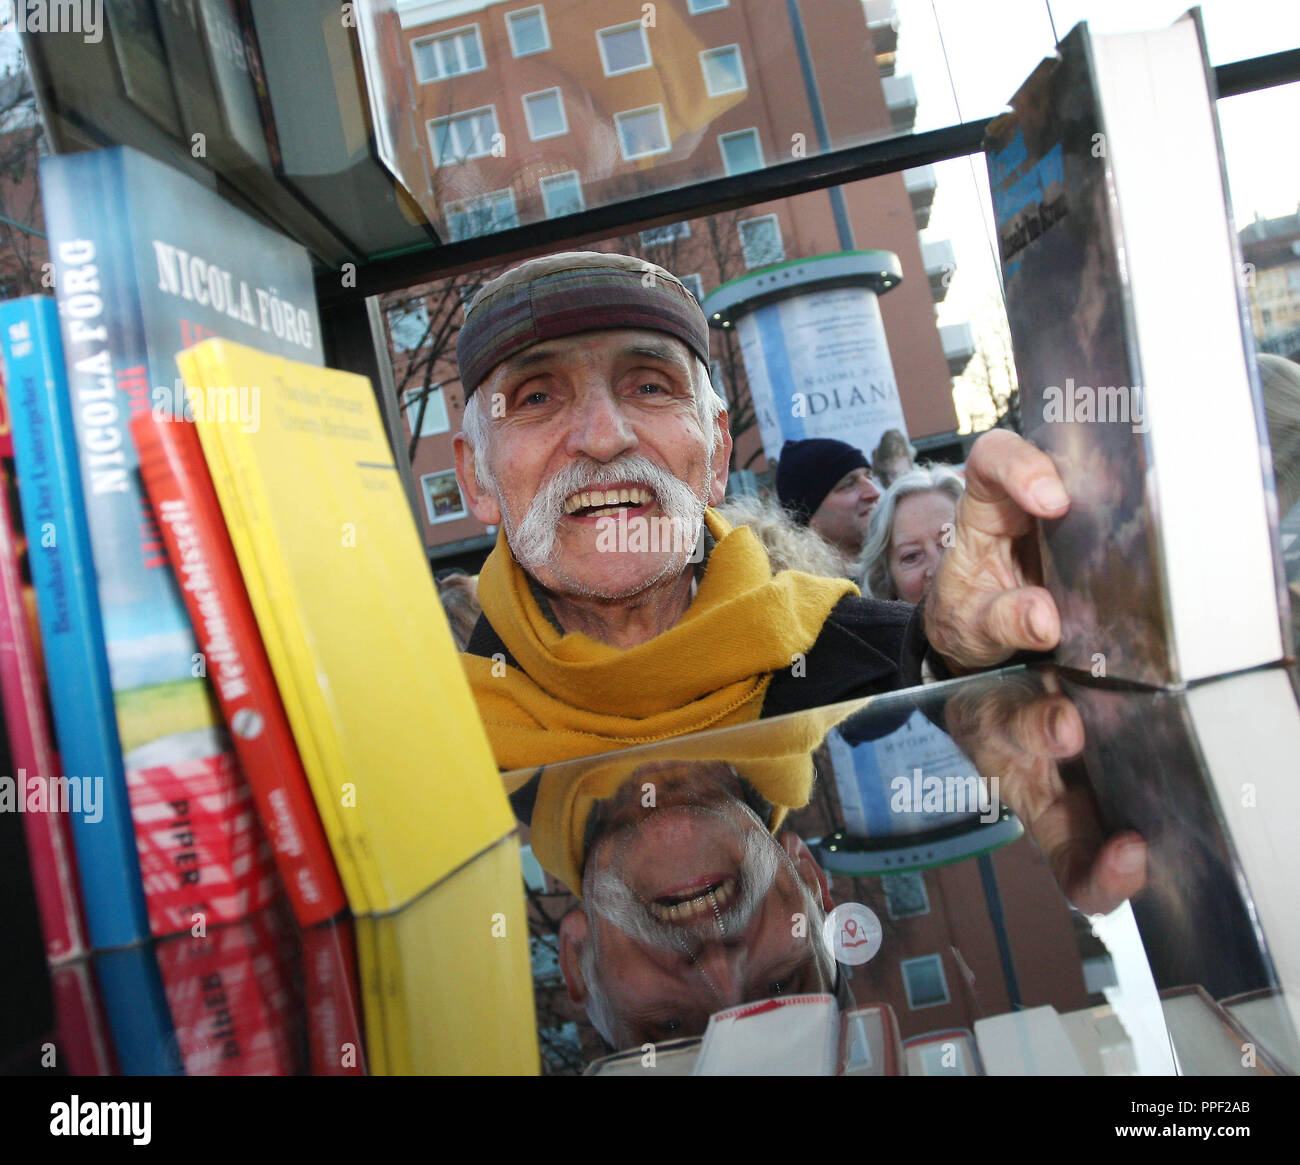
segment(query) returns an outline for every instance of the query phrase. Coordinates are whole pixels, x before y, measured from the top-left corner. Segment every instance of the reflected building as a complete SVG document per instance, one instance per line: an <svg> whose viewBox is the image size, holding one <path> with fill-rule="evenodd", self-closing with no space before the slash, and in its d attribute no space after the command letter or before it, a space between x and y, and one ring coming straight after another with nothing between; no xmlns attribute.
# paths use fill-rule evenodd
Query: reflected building
<svg viewBox="0 0 1300 1165"><path fill-rule="evenodd" d="M393 152L412 192L445 238L454 241L585 210L640 194L678 188L912 130L918 101L911 78L896 71L899 20L892 0L824 0L799 6L797 28L785 4L711 0L670 0L629 8L622 22L575 0L530 5L462 0L399 0L380 16L378 33L390 69L404 72L395 85ZM936 327L935 313L957 267L948 241L923 239L937 187L933 168L922 168L585 245L636 254L677 274L701 298L728 280L783 261L855 249L891 251L900 258L904 281L880 302L909 437L922 453L958 461L963 455L950 389L974 351L969 329ZM425 295L388 311L395 370L408 433L416 433L412 471L422 487L424 535L433 557L487 548L491 541L460 499L446 497L462 403L453 355L461 305L494 270L430 286ZM714 336L713 376L739 428L733 469L767 470L738 344L728 335Z"/></svg>
<svg viewBox="0 0 1300 1165"><path fill-rule="evenodd" d="M1259 216L1239 232L1250 300L1252 328L1260 351L1272 353L1291 360L1300 360L1300 208L1295 214L1266 219Z"/></svg>

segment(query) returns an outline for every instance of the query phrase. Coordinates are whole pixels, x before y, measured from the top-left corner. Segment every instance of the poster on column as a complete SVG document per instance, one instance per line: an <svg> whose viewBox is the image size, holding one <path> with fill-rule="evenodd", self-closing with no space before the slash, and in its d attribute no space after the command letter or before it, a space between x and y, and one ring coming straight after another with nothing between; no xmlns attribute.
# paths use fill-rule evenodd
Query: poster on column
<svg viewBox="0 0 1300 1165"><path fill-rule="evenodd" d="M785 440L832 436L870 453L887 429L907 432L876 293L864 287L840 287L801 293L746 314L737 321L740 345L766 455L775 460Z"/></svg>

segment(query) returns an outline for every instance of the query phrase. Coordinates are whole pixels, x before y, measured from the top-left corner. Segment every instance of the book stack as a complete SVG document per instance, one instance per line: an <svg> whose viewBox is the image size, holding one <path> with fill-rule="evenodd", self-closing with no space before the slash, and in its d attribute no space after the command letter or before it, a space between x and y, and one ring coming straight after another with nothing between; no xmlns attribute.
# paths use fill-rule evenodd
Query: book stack
<svg viewBox="0 0 1300 1165"><path fill-rule="evenodd" d="M420 960L422 982L386 979L382 1009L368 1025L381 1070L413 1070L425 1062L416 1048L435 1045L440 1069L537 1071L515 825L449 631L367 379L326 369L307 253L170 168L124 147L43 160L41 178L58 296L0 304L0 340L12 412L12 464L0 487L0 695L21 787L0 791L44 810L26 815L25 846L47 959L60 962L89 950L117 952L96 966L124 1071L292 1071L299 1060L284 1033L285 989L265 936L249 923L282 897L307 935L348 909L360 919L430 902L438 957ZM364 1070L358 1008L338 1005L352 972L336 941L304 943L327 1041L310 1054L313 1067L344 1074ZM208 987L219 979L242 1028L214 1062ZM363 958L383 948L387 960L418 938L399 922L378 941L369 923L356 937ZM485 1041L471 1029L489 1014L515 1036ZM128 955L140 943L169 936L153 960ZM428 1040L452 1012L455 1040Z"/></svg>

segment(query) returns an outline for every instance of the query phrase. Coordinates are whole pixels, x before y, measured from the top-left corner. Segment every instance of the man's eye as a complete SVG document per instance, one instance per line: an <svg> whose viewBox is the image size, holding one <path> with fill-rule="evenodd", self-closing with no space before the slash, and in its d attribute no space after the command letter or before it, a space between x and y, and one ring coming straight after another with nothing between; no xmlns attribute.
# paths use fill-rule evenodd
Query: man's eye
<svg viewBox="0 0 1300 1165"><path fill-rule="evenodd" d="M769 989L771 996L777 996L788 992L790 985L790 980L781 980L779 981L774 981L769 985Z"/></svg>
<svg viewBox="0 0 1300 1165"><path fill-rule="evenodd" d="M545 403L549 396L544 392L539 390L528 393L520 402L525 405L540 404Z"/></svg>
<svg viewBox="0 0 1300 1165"><path fill-rule="evenodd" d="M639 394L646 395L653 393L660 393L664 391L662 386L653 382L647 382L638 386L637 391Z"/></svg>
<svg viewBox="0 0 1300 1165"><path fill-rule="evenodd" d="M660 1029L666 1034L671 1035L682 1029L682 1022L677 1019L671 1019L665 1021L660 1024Z"/></svg>

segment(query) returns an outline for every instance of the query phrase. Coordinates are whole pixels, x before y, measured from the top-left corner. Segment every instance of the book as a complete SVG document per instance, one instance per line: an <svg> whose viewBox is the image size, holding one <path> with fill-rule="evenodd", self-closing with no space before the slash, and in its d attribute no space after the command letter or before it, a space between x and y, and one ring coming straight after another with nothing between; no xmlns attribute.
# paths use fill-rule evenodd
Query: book
<svg viewBox="0 0 1300 1165"><path fill-rule="evenodd" d="M93 958L93 970L118 1065L123 1076L185 1075L184 1068L153 945L145 943L98 953Z"/></svg>
<svg viewBox="0 0 1300 1165"><path fill-rule="evenodd" d="M1153 685L1175 685L1280 660L1289 650L1289 613L1277 539L1277 509L1257 368L1228 200L1214 104L1215 94L1196 11L1164 30L1097 36L1079 24L1060 42L1059 57L1043 62L1011 99L1011 112L993 121L984 142L996 219L1007 311L1020 385L1022 432L1053 458L1072 501L1067 515L1039 525L1045 579L1061 613L1062 635L1055 658L1067 667ZM1231 530L1231 553L1212 553L1205 542L1207 530ZM1206 489L1208 465L1221 467Z"/></svg>
<svg viewBox="0 0 1300 1165"><path fill-rule="evenodd" d="M98 994L94 986L89 960L83 958L64 962L51 967L51 986L55 1009L54 1052L56 1064L70 1076L108 1076L117 1074L117 1066Z"/></svg>
<svg viewBox="0 0 1300 1165"><path fill-rule="evenodd" d="M345 916L304 930L301 935L304 991L310 1070L312 1075L365 1075L366 1067L362 1007L358 975L357 946L353 921Z"/></svg>
<svg viewBox="0 0 1300 1165"><path fill-rule="evenodd" d="M92 945L102 949L138 942L150 933L117 726L72 414L56 305L50 298L33 297L0 303L0 346L8 379L15 466L22 482L19 497L25 527L33 534L28 557L35 590L45 666L63 775L89 782L97 803L97 812L69 815L85 919Z"/></svg>
<svg viewBox="0 0 1300 1165"><path fill-rule="evenodd" d="M801 994L747 1003L711 1015L692 1074L702 1076L733 1075L797 1075L832 1076L838 1071L842 1020L833 996L826 994Z"/></svg>
<svg viewBox="0 0 1300 1165"><path fill-rule="evenodd" d="M839 1059L839 1074L847 1076L896 1076L902 1072L902 1049L897 1020L892 1007L888 1003L854 1008L842 1014Z"/></svg>
<svg viewBox="0 0 1300 1165"><path fill-rule="evenodd" d="M181 594L138 475L136 450L127 425L130 416L149 410L163 416L181 416L189 405L175 375L174 352L204 336L223 333L319 364L322 358L309 259L302 248L255 222L197 182L131 149L113 149L41 159L41 183L56 278L87 522L89 526L111 682L151 928L156 935L189 929L198 914L210 925L233 920L268 903L275 890L274 869L216 707ZM255 392L232 390L206 402L214 410L234 409L239 424L255 425L259 406Z"/></svg>
<svg viewBox="0 0 1300 1165"><path fill-rule="evenodd" d="M264 406L256 429L195 411L198 431L262 637L353 913L396 910L510 832L515 824L432 579L370 385L364 377L294 362L222 340L211 340L176 357L187 385L201 395L223 384L257 386Z"/></svg>
<svg viewBox="0 0 1300 1165"><path fill-rule="evenodd" d="M72 848L69 814L74 811L95 815L98 805L92 784L61 774L53 739L45 687L28 598L31 584L27 566L27 549L14 482L12 430L5 386L0 382L0 698L9 740L12 768L0 778L0 811L22 813L47 958L54 961L75 957L86 949ZM88 795L96 804L87 805Z"/></svg>
<svg viewBox="0 0 1300 1165"><path fill-rule="evenodd" d="M703 1037L690 1037L655 1043L652 1050L634 1049L616 1053L592 1061L583 1072L583 1076L692 1076Z"/></svg>
<svg viewBox="0 0 1300 1165"><path fill-rule="evenodd" d="M1176 1055L1179 1076L1274 1076L1287 1074L1227 1010L1217 1003L1200 986L1184 986L1160 991L1161 1005L1171 1042Z"/></svg>
<svg viewBox="0 0 1300 1165"><path fill-rule="evenodd" d="M155 419L152 413L140 413L129 426L138 449L140 469L171 561L180 578L183 595L244 775L249 785L296 918L304 928L338 914L345 906L343 891L256 625L193 422Z"/></svg>
<svg viewBox="0 0 1300 1165"><path fill-rule="evenodd" d="M1045 1005L976 1020L974 1027L975 1040L985 1073L990 1076L1082 1076L1086 1074L1075 1047L1054 1007Z"/></svg>
<svg viewBox="0 0 1300 1165"><path fill-rule="evenodd" d="M909 1038L902 1043L907 1075L918 1076L978 1076L984 1074L973 1034L969 1029L957 1028L940 1030Z"/></svg>

